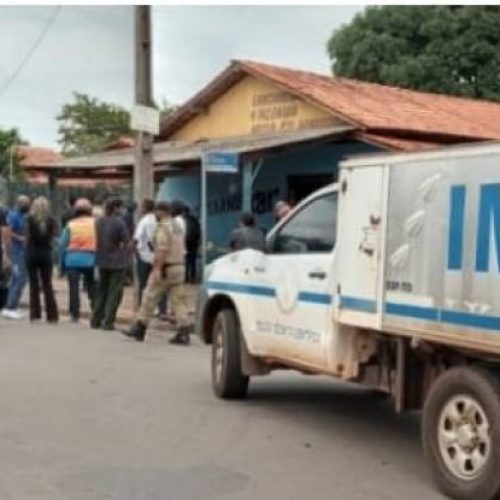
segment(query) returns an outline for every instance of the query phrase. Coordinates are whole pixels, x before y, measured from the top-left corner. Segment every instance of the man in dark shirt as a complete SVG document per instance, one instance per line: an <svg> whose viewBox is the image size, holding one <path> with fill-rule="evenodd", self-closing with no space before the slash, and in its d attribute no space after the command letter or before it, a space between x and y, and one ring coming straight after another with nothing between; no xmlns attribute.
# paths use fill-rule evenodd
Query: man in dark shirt
<svg viewBox="0 0 500 500"><path fill-rule="evenodd" d="M229 247L230 245L231 250L236 251L250 248L256 250L264 251L265 247L265 237L263 231L255 226L255 220L253 215L249 213L246 213L241 216L239 227L233 231L231 237Z"/></svg>
<svg viewBox="0 0 500 500"><path fill-rule="evenodd" d="M121 215L122 201L117 199L111 199L105 204L105 215L96 222L97 249L96 256L96 262L99 272L99 283L91 323L91 327L96 329L113 330L117 312L122 299L127 270L131 263L131 249L129 232Z"/></svg>

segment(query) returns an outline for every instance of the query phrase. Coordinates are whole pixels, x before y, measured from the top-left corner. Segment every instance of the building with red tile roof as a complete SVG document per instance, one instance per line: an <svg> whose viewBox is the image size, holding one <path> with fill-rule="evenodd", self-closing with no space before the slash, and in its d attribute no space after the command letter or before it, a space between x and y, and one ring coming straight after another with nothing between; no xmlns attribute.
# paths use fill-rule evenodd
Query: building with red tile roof
<svg viewBox="0 0 500 500"><path fill-rule="evenodd" d="M195 116L205 112L211 104L248 76L264 80L326 112L339 120L356 128L358 137L388 149L411 150L426 148L441 144L500 139L500 103L421 92L316 73L245 60L235 60L210 83L163 123L159 139L167 140Z"/></svg>
<svg viewBox="0 0 500 500"><path fill-rule="evenodd" d="M16 146L16 155L20 163L24 167L29 167L43 163L49 163L63 159L63 155L53 150L48 148L25 145Z"/></svg>

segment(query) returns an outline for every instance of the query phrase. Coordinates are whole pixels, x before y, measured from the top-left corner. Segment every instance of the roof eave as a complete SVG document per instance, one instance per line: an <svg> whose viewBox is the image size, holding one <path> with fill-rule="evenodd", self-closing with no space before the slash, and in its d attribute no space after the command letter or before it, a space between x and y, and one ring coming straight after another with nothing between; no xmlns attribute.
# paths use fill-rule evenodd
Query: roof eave
<svg viewBox="0 0 500 500"><path fill-rule="evenodd" d="M230 65L221 73L207 85L192 97L175 112L165 120L161 126L160 134L156 138L156 142L161 142L167 139L173 132L177 130L195 116L212 101L244 77L246 73L242 68L238 61L232 61Z"/></svg>

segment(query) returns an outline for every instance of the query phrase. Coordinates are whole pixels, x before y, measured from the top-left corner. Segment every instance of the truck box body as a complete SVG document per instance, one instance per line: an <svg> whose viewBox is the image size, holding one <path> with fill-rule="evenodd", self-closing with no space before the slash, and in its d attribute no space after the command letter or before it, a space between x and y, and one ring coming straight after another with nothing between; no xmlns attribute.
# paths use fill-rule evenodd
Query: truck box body
<svg viewBox="0 0 500 500"><path fill-rule="evenodd" d="M371 328L500 354L500 145L489 145L454 147L439 151L400 155L376 155L348 160L341 165L338 240L335 259L337 300L335 311L336 319L345 324Z"/></svg>

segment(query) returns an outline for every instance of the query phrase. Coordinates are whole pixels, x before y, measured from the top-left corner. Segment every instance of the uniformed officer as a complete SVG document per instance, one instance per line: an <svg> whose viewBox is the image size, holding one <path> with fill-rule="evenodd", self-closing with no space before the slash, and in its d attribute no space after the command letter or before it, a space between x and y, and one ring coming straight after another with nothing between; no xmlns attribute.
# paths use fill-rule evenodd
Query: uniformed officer
<svg viewBox="0 0 500 500"><path fill-rule="evenodd" d="M185 270L184 257L185 252L184 233L181 227L173 217L170 205L165 202L158 202L155 207L155 211L158 222L152 242L152 248L154 252L154 258L153 267L144 292L141 307L130 329L121 332L125 335L139 341L143 341L150 321L160 298L164 292L168 292L170 303L177 322L177 333L170 343L185 345L189 344L188 304L186 290L184 283Z"/></svg>

